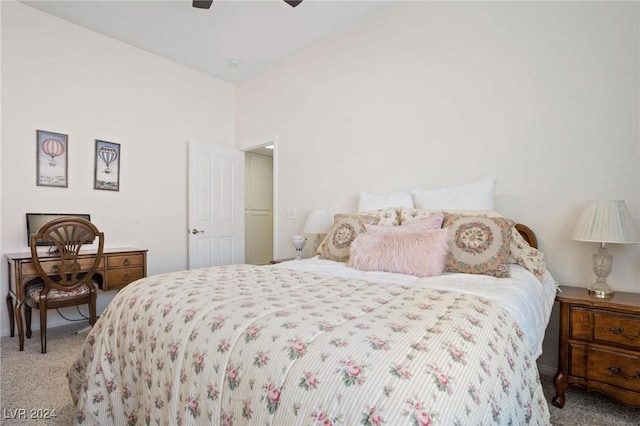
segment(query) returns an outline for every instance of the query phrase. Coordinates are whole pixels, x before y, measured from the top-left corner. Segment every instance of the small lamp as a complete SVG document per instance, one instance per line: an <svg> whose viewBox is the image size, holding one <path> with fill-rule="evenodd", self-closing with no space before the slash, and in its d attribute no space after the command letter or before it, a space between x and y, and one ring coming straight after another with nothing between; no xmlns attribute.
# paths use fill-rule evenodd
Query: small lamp
<svg viewBox="0 0 640 426"><path fill-rule="evenodd" d="M593 257L593 270L597 280L589 289L589 294L598 298L611 298L614 292L606 282L606 278L611 273L613 258L608 252L604 243L637 243L639 239L639 233L625 202L620 200L611 201L592 201L587 204L576 224L571 235L571 240L590 242L597 242L601 244Z"/></svg>
<svg viewBox="0 0 640 426"><path fill-rule="evenodd" d="M295 247L296 251L296 258L294 259L298 260L302 259L302 252L304 248L306 241L306 237L303 235L294 235L293 238L293 243Z"/></svg>
<svg viewBox="0 0 640 426"><path fill-rule="evenodd" d="M328 233L331 228L333 222L329 214L324 210L320 209L316 209L311 211L309 215L305 224L303 232L309 234L316 234L316 243L314 248L314 252L316 251L320 243L320 235Z"/></svg>

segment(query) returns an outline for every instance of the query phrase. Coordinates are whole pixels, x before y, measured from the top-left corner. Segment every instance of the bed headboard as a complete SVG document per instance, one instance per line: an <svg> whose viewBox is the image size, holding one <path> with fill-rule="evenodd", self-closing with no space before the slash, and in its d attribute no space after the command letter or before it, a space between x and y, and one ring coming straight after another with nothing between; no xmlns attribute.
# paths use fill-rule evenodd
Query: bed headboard
<svg viewBox="0 0 640 426"><path fill-rule="evenodd" d="M515 226L516 228L528 244L532 247L537 249L537 239L534 232L528 227L525 225L518 223Z"/></svg>

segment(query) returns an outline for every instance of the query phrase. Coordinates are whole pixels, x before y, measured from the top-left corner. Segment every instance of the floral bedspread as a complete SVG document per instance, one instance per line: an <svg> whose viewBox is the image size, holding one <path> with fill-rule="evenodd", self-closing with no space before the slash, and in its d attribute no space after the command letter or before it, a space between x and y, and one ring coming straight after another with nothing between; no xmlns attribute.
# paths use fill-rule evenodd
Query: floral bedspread
<svg viewBox="0 0 640 426"><path fill-rule="evenodd" d="M381 285L352 279L329 277L267 266L233 265L151 276L136 282L119 292L88 335L82 351L68 371L69 387L77 409L76 423L94 425L190 425L203 424L310 425L549 424L549 413L535 364L522 331L501 307L481 298L460 293L427 289L416 286Z"/></svg>

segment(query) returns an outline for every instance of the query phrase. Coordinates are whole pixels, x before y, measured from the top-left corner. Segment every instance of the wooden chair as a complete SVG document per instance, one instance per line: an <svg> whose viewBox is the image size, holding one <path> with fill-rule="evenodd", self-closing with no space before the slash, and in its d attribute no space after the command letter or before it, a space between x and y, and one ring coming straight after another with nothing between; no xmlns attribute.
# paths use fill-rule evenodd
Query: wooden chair
<svg viewBox="0 0 640 426"><path fill-rule="evenodd" d="M104 234L97 229L92 223L84 219L76 217L64 217L47 222L39 231L31 236L30 246L35 268L40 280L28 284L25 288L25 295L24 300L25 306L26 336L31 337L31 308L39 309L40 322L41 346L42 353L46 353L47 310L51 309L88 304L90 315L89 321L92 327L96 320L96 285L92 280L102 260L104 243ZM85 244L94 242L97 237L97 251L95 259L92 264L81 264L78 260L79 251ZM48 243L57 250L52 253L38 253L36 241ZM22 317L18 315L18 321L22 321Z"/></svg>

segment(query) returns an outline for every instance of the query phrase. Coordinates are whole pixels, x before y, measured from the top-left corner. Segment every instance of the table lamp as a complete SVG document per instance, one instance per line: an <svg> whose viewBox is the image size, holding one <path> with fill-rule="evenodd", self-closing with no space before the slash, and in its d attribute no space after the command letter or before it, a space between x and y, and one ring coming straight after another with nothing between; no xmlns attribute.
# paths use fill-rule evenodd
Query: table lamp
<svg viewBox="0 0 640 426"><path fill-rule="evenodd" d="M320 209L316 209L311 211L309 215L305 224L303 232L309 234L316 234L316 241L314 249L314 254L317 249L320 243L320 238L321 234L325 234L329 232L333 223L331 218L327 211Z"/></svg>
<svg viewBox="0 0 640 426"><path fill-rule="evenodd" d="M597 280L589 289L589 294L598 298L609 298L613 296L613 291L606 281L612 269L613 257L608 253L605 243L638 243L640 235L625 202L620 200L590 201L584 209L574 228L571 236L572 240L588 242L599 242L599 248L593 256L593 270Z"/></svg>
<svg viewBox="0 0 640 426"><path fill-rule="evenodd" d="M303 235L299 235L299 234L293 236L293 243L296 250L296 255L295 259L298 260L302 259L302 252L304 248L306 241L306 237Z"/></svg>

